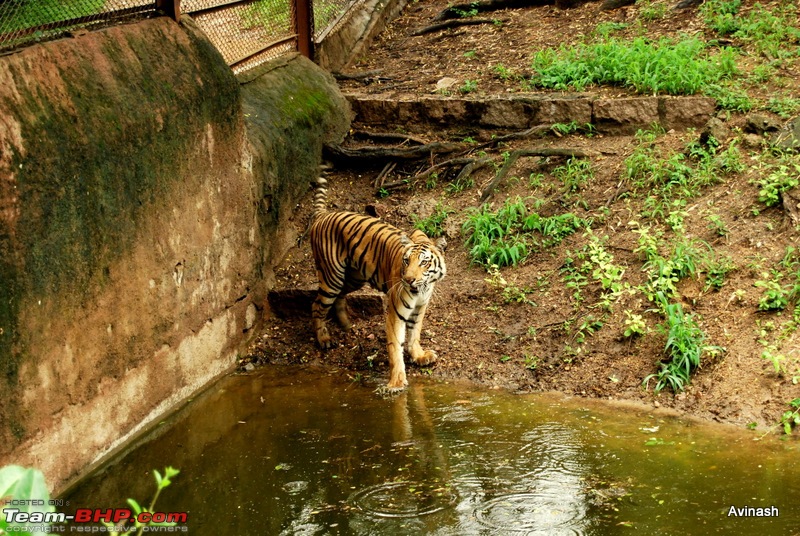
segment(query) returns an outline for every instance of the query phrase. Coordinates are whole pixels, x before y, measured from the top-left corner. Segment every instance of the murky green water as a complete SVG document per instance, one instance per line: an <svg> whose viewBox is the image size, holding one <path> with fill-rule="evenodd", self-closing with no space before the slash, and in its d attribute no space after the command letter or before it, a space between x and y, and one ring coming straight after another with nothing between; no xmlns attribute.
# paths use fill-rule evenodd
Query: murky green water
<svg viewBox="0 0 800 536"><path fill-rule="evenodd" d="M387 400L372 393L379 380L358 383L315 369L269 368L252 375L227 377L147 436L123 456L69 494L70 509L124 507L129 496L145 504L155 488L149 470L171 464L182 472L162 495L156 509L165 512L188 512L188 532L194 535L429 534L433 535L682 534L800 534L800 467L796 442L753 442L751 433L661 417L632 409L542 395L521 396L413 378L409 391ZM778 517L762 518L728 516L731 507L777 508Z"/></svg>

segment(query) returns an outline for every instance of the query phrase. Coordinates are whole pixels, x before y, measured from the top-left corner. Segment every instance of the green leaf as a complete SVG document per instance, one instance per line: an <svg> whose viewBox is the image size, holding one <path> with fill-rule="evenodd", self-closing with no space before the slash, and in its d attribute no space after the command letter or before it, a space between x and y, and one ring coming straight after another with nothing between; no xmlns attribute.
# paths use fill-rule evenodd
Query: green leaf
<svg viewBox="0 0 800 536"><path fill-rule="evenodd" d="M137 516L141 513L143 512L143 508L141 507L135 499L130 498L128 499L127 500L128 504L133 508L134 512Z"/></svg>
<svg viewBox="0 0 800 536"><path fill-rule="evenodd" d="M17 465L11 465L0 468L0 499L8 497L23 501L41 500L44 505L35 505L30 502L19 507L20 512L54 512L54 507L48 504L50 498L43 473L37 469L21 467ZM4 515L0 521L0 529L4 529L11 527L31 527L34 526L26 523L8 525ZM40 527L43 525L37 522L36 526Z"/></svg>

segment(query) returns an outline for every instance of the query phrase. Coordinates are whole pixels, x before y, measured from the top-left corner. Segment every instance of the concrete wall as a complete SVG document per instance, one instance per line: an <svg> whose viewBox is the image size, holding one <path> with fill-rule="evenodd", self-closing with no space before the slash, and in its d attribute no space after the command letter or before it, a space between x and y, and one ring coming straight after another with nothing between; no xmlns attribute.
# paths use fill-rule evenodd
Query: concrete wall
<svg viewBox="0 0 800 536"><path fill-rule="evenodd" d="M331 78L305 59L290 56L239 83L218 53L188 17L180 25L162 17L40 45L0 58L0 465L11 463L40 467L56 491L128 437L232 367L260 324L273 269L290 240L288 220L316 171L323 142L340 140L349 126L349 111Z"/></svg>
<svg viewBox="0 0 800 536"><path fill-rule="evenodd" d="M407 0L364 0L355 5L339 22L332 27L325 30L320 36L315 48L315 60L320 66L333 72L341 71L357 61L361 55L365 53L369 45L386 26L390 22L399 15L407 4Z"/></svg>

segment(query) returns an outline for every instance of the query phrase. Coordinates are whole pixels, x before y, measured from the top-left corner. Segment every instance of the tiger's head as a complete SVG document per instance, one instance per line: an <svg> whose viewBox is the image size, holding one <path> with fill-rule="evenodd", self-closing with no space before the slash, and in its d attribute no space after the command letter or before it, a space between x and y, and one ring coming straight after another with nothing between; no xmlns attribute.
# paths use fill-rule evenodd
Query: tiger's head
<svg viewBox="0 0 800 536"><path fill-rule="evenodd" d="M434 283L442 279L446 274L446 266L443 253L446 246L446 240L441 238L434 244L425 234L417 230L411 236L403 252L401 275L402 284L413 294L427 294L432 288Z"/></svg>

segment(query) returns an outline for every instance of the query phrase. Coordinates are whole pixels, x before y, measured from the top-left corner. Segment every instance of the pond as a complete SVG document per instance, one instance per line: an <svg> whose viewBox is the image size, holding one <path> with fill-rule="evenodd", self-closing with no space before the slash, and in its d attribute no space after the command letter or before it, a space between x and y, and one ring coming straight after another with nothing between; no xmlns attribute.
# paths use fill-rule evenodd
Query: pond
<svg viewBox="0 0 800 536"><path fill-rule="evenodd" d="M387 399L373 392L383 379L363 378L316 368L270 367L251 374L226 377L162 423L62 498L71 504L61 510L68 513L78 508L127 508L128 497L147 505L156 489L151 470L172 466L181 470L159 497L155 511L187 514L186 531L193 535L368 535L427 534L435 535L674 534L790 534L800 526L800 470L796 441L753 441L755 433L661 415L636 407L543 394L520 395L482 389L473 385L412 378L409 390ZM734 514L739 513L770 513L770 517L746 517Z"/></svg>

